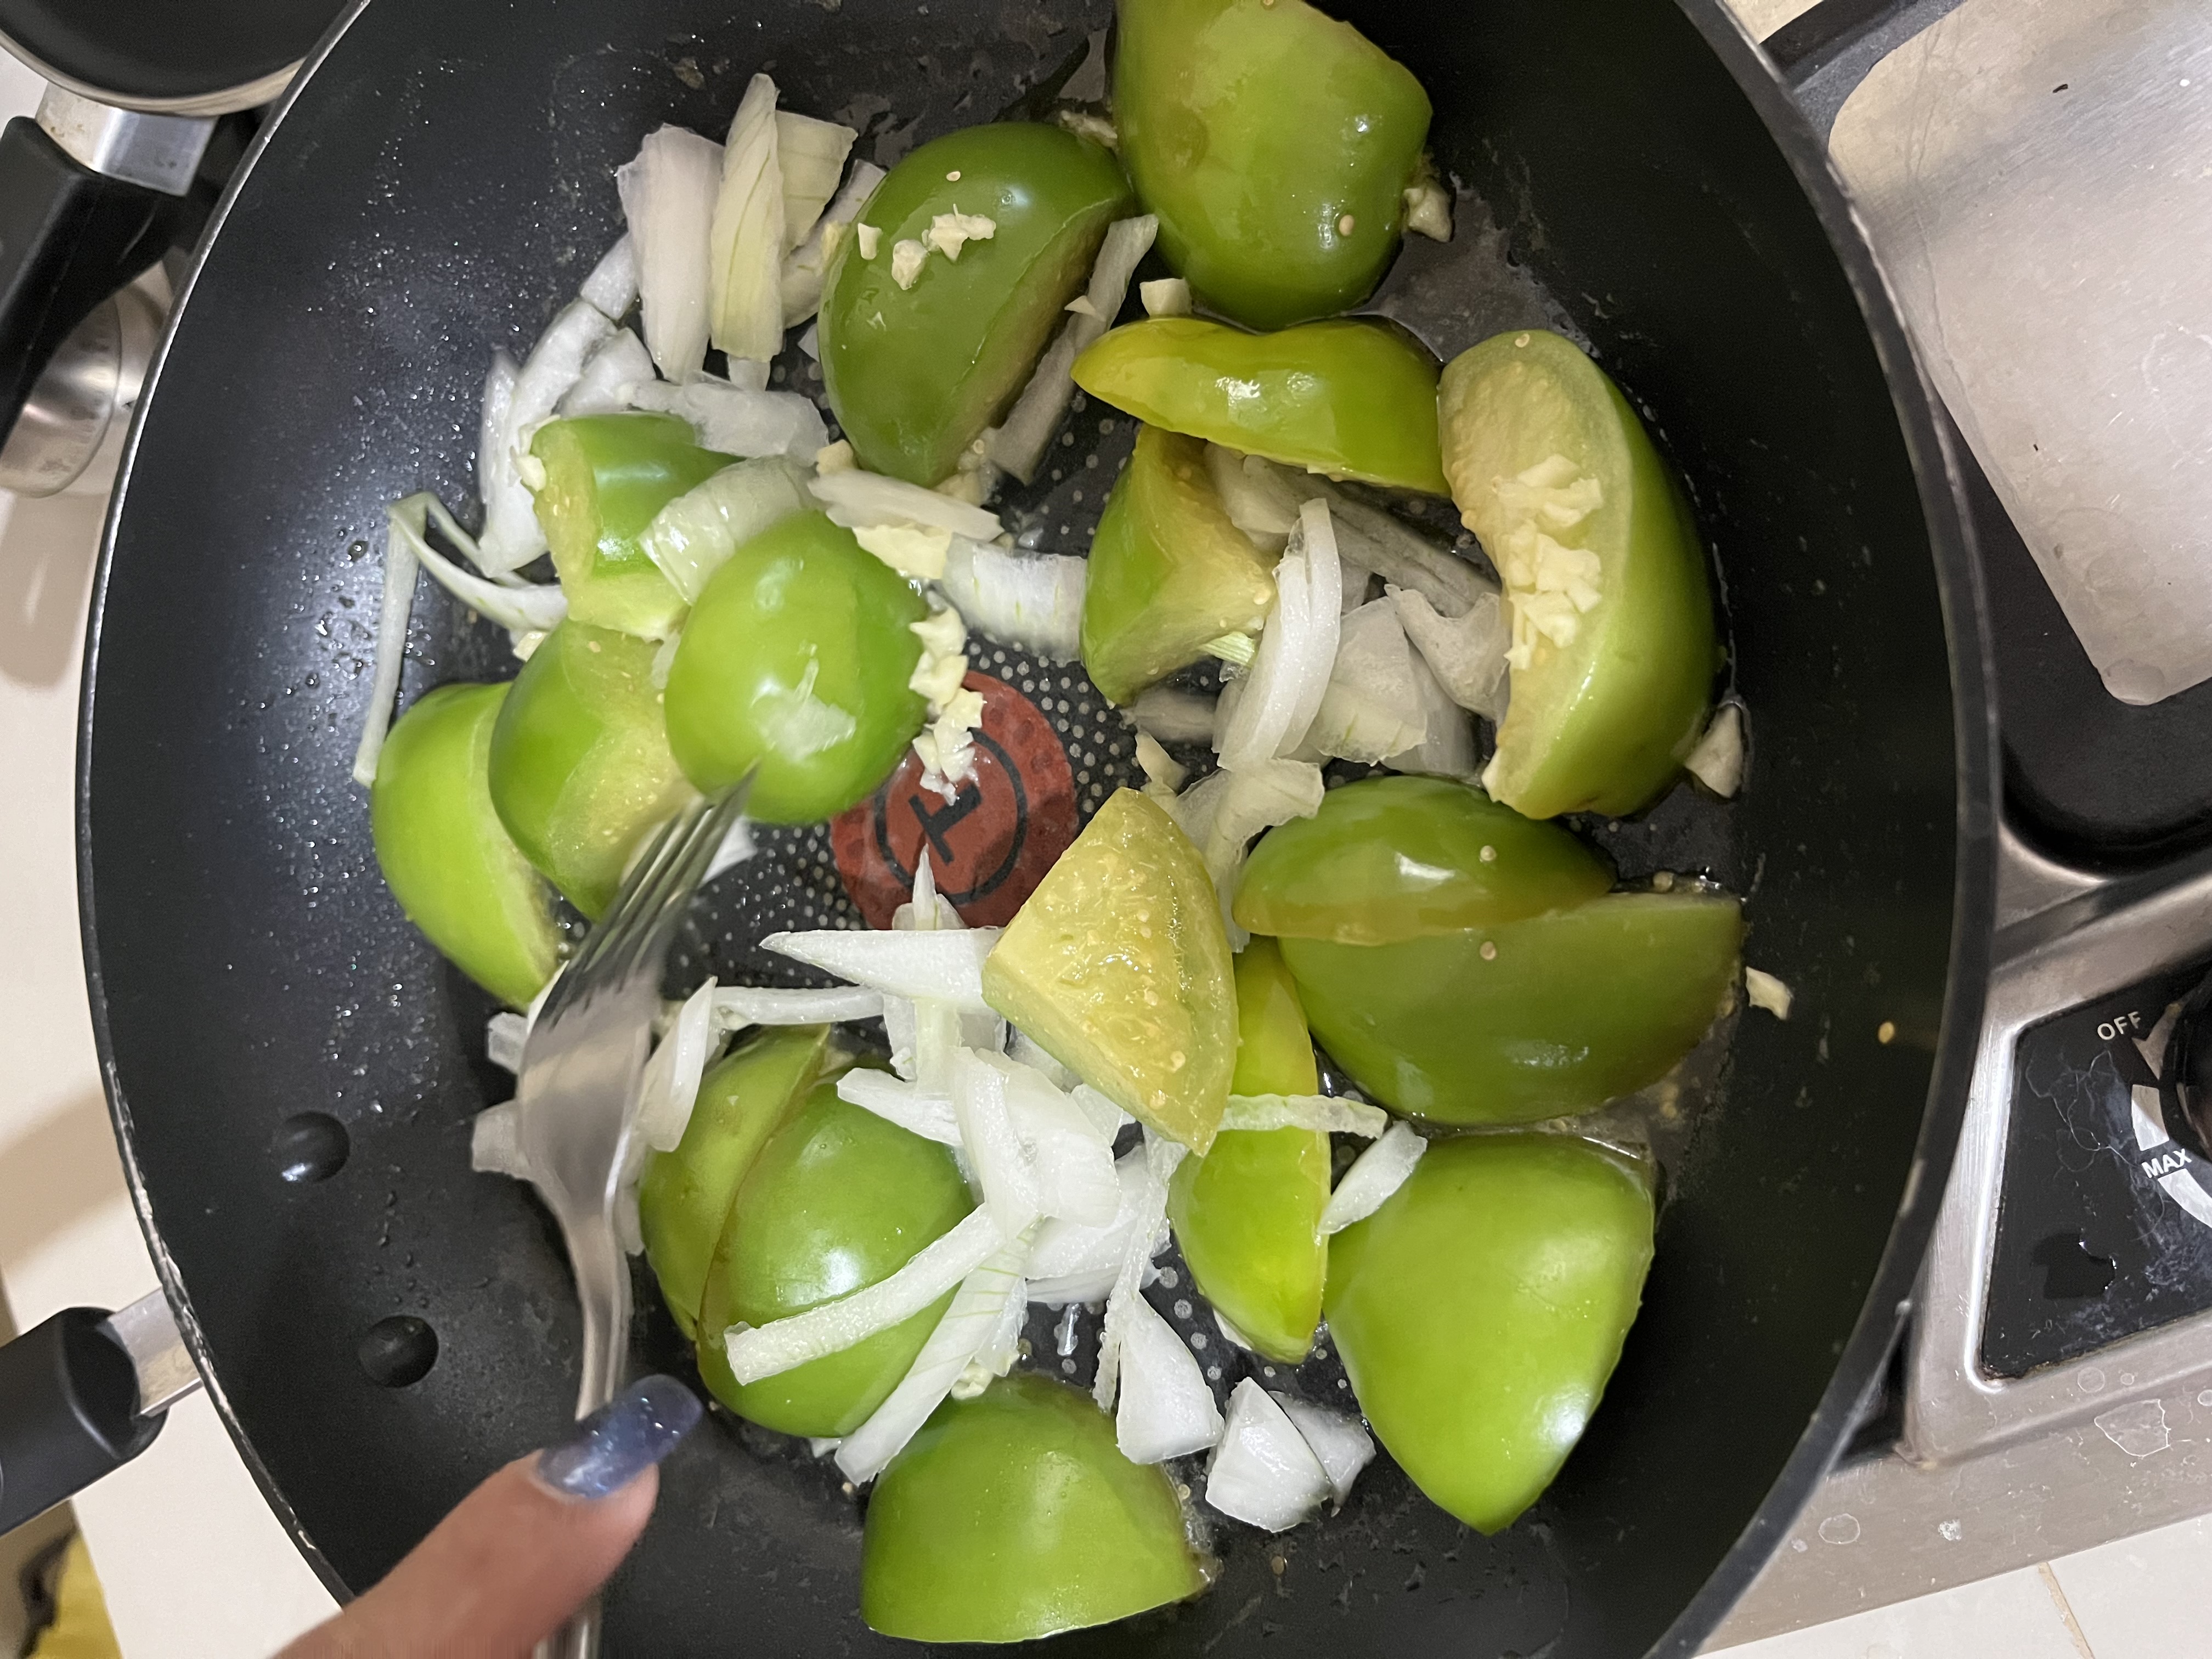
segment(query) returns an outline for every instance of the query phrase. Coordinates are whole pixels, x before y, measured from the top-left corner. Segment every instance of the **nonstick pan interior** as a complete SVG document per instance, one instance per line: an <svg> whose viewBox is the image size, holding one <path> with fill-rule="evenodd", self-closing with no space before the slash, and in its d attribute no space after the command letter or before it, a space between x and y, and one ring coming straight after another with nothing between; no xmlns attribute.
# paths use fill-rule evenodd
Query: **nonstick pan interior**
<svg viewBox="0 0 2212 1659"><path fill-rule="evenodd" d="M1110 21L1105 5L776 0L734 10L698 0L453 5L382 0L359 14L266 140L191 288L137 439L103 568L88 680L82 832L88 958L119 1133L165 1276L247 1460L334 1589L365 1587L485 1472L553 1435L573 1400L578 1322L556 1237L523 1188L467 1170L469 1119L513 1086L481 1059L486 1005L404 923L378 877L349 756L368 690L384 501L422 488L469 499L478 388L492 348L526 346L621 228L611 173L664 119L719 135L749 74L769 70L793 108L850 119L880 156L1004 108ZM1668 1130L1668 1188L1646 1307L1592 1430L1548 1496L1504 1536L1474 1536L1379 1462L1340 1516L1273 1540L1224 1525L1225 1576L1202 1601L1059 1644L1079 1651L1601 1656L1692 1650L1835 1447L1890 1329L1861 1305L1903 1295L1940 1180L1956 1091L1938 1090L1925 1169L1886 1267L1934 1076L1958 915L1954 1024L1971 1033L1985 945L1989 752L1974 609L1923 405L1884 378L1903 349L1886 309L1862 313L1863 252L1840 260L1821 224L1843 221L1802 134L1778 144L1749 48L1714 9L1655 0L1483 0L1340 9L1421 76L1437 106L1437 159L1468 188L1453 251L1417 251L1386 301L1450 351L1492 328L1558 318L1626 386L1689 480L1723 580L1734 685L1751 709L1752 787L1725 809L1682 789L1638 823L1589 825L1631 875L1702 869L1748 895L1749 958L1796 989L1790 1022L1754 1016ZM720 1417L667 1466L658 1516L607 1603L611 1652L890 1653L857 1617L859 1505L804 1449ZM795 833L717 891L692 946L732 968L759 931L843 902L823 834ZM1118 778L1117 727L1081 684L1012 656L990 666L1074 738L1081 809ZM1048 547L1079 551L1126 438L1091 408L1054 487L1029 501ZM430 600L419 605L405 691L512 672L501 637ZM641 1294L640 1361L680 1368L673 1328Z"/></svg>

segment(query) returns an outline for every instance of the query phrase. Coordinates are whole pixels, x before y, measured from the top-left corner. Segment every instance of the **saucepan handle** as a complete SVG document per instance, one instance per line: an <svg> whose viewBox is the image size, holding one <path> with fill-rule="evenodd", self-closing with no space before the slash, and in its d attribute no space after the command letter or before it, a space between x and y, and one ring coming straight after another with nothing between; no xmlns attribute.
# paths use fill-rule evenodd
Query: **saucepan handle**
<svg viewBox="0 0 2212 1659"><path fill-rule="evenodd" d="M92 1308L68 1308L0 1348L0 1534L32 1519L138 1455L159 1434L169 1404L197 1387L198 1380L166 1303L158 1292L115 1314Z"/></svg>
<svg viewBox="0 0 2212 1659"><path fill-rule="evenodd" d="M1828 137L1844 102L1883 58L1958 7L1963 0L1821 0L1761 43L1822 139Z"/></svg>

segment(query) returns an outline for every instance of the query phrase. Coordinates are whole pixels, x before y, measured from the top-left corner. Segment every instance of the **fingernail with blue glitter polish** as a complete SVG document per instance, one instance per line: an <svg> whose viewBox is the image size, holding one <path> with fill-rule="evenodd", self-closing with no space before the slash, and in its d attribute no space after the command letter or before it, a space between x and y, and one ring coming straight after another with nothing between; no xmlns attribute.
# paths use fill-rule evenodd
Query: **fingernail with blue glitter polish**
<svg viewBox="0 0 2212 1659"><path fill-rule="evenodd" d="M579 1421L570 1437L541 1451L535 1471L541 1482L566 1495L593 1499L609 1496L666 1457L701 1419L703 1409L693 1391L676 1378L657 1373L636 1382L607 1405Z"/></svg>

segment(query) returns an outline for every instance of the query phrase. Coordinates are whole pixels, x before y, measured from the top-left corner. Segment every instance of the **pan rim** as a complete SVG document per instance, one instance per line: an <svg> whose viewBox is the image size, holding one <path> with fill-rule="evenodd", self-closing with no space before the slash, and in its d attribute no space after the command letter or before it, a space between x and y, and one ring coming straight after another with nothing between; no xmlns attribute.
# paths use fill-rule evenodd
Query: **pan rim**
<svg viewBox="0 0 2212 1659"><path fill-rule="evenodd" d="M1918 490L1943 620L1952 690L1956 811L1954 897L1942 1018L1911 1168L1869 1289L1817 1407L1752 1518L1646 1659L1691 1659L1755 1577L1842 1449L1869 1384L1885 1364L1911 1303L1956 1149L1994 957L1999 772L1993 659L1985 597L1951 433L1914 353L1887 277L1822 140L1724 0L1674 0L1759 115L1813 209L1856 300L1885 379ZM94 578L81 675L74 805L81 936L96 1053L133 1209L185 1344L221 1420L264 1497L318 1577L342 1604L353 1595L275 1483L224 1389L180 1275L155 1223L115 1058L97 931L91 830L90 766L101 638L116 540L147 417L211 248L258 165L299 100L370 2L353 0L309 56L249 149L218 203L171 312L117 471Z"/></svg>

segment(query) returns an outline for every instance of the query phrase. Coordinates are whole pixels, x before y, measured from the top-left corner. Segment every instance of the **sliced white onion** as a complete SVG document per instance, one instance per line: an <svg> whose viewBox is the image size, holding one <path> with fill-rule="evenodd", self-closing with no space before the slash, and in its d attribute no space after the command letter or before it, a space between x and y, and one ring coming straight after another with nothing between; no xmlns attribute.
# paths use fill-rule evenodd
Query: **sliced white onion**
<svg viewBox="0 0 2212 1659"><path fill-rule="evenodd" d="M910 525L941 529L977 542L990 542L1003 532L997 515L938 491L856 468L825 472L812 481L811 491L836 521L848 527Z"/></svg>
<svg viewBox="0 0 2212 1659"><path fill-rule="evenodd" d="M544 632L558 626L567 615L567 599L556 584L504 584L479 576L439 555L428 544L424 532L428 517L436 501L426 493L403 499L386 508L393 532L404 540L416 562L443 587L474 611L499 625L517 632Z"/></svg>
<svg viewBox="0 0 2212 1659"><path fill-rule="evenodd" d="M1316 500L1303 506L1297 529L1275 572L1277 594L1262 633L1258 653L1229 716L1221 750L1223 767L1235 771L1297 750L1325 696L1339 639L1340 569L1328 504Z"/></svg>
<svg viewBox="0 0 2212 1659"><path fill-rule="evenodd" d="M1170 1179L1188 1149L1147 1129L1144 1133L1145 1183L1125 1247L1125 1253L1107 1300L1100 1338L1098 1364L1093 1390L1094 1399L1103 1410L1113 1409L1118 1382L1121 1342L1132 1302L1141 1297L1142 1281L1167 1228L1166 1206Z"/></svg>
<svg viewBox="0 0 2212 1659"><path fill-rule="evenodd" d="M858 134L854 128L779 109L776 112L777 155L783 198L784 244L786 251L795 250L807 240L838 188L847 159Z"/></svg>
<svg viewBox="0 0 2212 1659"><path fill-rule="evenodd" d="M837 1448L840 1472L856 1485L872 1480L908 1443L951 1390L968 1366L997 1335L1008 1304L1022 1305L1020 1272L1030 1242L1024 1237L1011 1240L963 1279L952 1301L906 1375L875 1413Z"/></svg>
<svg viewBox="0 0 2212 1659"><path fill-rule="evenodd" d="M1216 701L1195 693L1157 684L1139 696L1128 710L1138 728L1163 743L1212 743Z"/></svg>
<svg viewBox="0 0 2212 1659"><path fill-rule="evenodd" d="M840 1299L761 1327L734 1327L725 1338L727 1358L737 1381L742 1385L778 1374L828 1354L841 1352L917 1314L957 1285L1001 1247L1001 1238L988 1211L981 1206L886 1278Z"/></svg>
<svg viewBox="0 0 2212 1659"><path fill-rule="evenodd" d="M681 127L665 125L646 137L635 158L617 171L617 180L637 265L645 340L663 376L681 382L700 369L708 343L709 247L707 229L714 216L722 175L723 146Z"/></svg>
<svg viewBox="0 0 2212 1659"><path fill-rule="evenodd" d="M1509 681L1506 652L1510 643L1510 623L1500 595L1492 590L1478 594L1466 612L1454 619L1440 615L1426 595L1417 590L1393 586L1387 590L1407 636L1455 704L1496 722L1503 720L1507 706Z"/></svg>
<svg viewBox="0 0 2212 1659"><path fill-rule="evenodd" d="M524 1016L506 1010L490 1016L486 1033L486 1056L489 1062L512 1073L519 1073L521 1068L524 1048L530 1024Z"/></svg>
<svg viewBox="0 0 2212 1659"><path fill-rule="evenodd" d="M647 1148L670 1152L680 1142L695 1106L701 1082L720 1036L714 1019L714 981L711 977L687 999L650 1056L642 1079L633 1133Z"/></svg>
<svg viewBox="0 0 2212 1659"><path fill-rule="evenodd" d="M1063 1219L1048 1220L1039 1230L1026 1267L1031 1299L1055 1305L1106 1299L1128 1253L1131 1235L1146 1204L1150 1177L1146 1152L1140 1146L1126 1154L1114 1165L1119 1192L1114 1218L1101 1227ZM1164 1237L1155 1237L1154 1253L1165 1243Z"/></svg>
<svg viewBox="0 0 2212 1659"><path fill-rule="evenodd" d="M638 266L634 240L626 233L610 247L580 287L579 296L611 319L619 321L637 301L639 288Z"/></svg>
<svg viewBox="0 0 2212 1659"><path fill-rule="evenodd" d="M1339 645L1320 708L1305 739L1308 750L1356 762L1374 763L1423 743L1426 737L1426 718L1420 683L1415 678L1415 659L1394 604L1387 599L1364 605L1340 620Z"/></svg>
<svg viewBox="0 0 2212 1659"><path fill-rule="evenodd" d="M1258 456L1249 456L1216 443L1208 443L1206 454L1209 474L1228 517L1263 551L1281 554L1294 527L1304 496L1291 486L1290 474Z"/></svg>
<svg viewBox="0 0 2212 1659"><path fill-rule="evenodd" d="M889 995L914 999L933 998L951 1003L964 1012L991 1013L981 995L981 964L997 942L999 928L923 932L827 930L771 933L763 941L763 947Z"/></svg>
<svg viewBox="0 0 2212 1659"><path fill-rule="evenodd" d="M1745 973L1747 999L1751 1006L1771 1013L1778 1020L1787 1021L1794 1001L1794 993L1790 986L1778 976L1758 969L1746 967Z"/></svg>
<svg viewBox="0 0 2212 1659"><path fill-rule="evenodd" d="M1071 1073L1070 1097L1091 1120L1095 1132L1100 1139L1110 1145L1122 1129L1136 1120L1099 1091L1087 1085L1073 1081Z"/></svg>
<svg viewBox="0 0 2212 1659"><path fill-rule="evenodd" d="M619 412L632 406L629 394L634 385L653 381L654 374L653 362L642 342L628 328L618 328L598 347L586 362L577 381L561 399L556 412L562 418Z"/></svg>
<svg viewBox="0 0 2212 1659"><path fill-rule="evenodd" d="M1372 1215L1409 1177L1425 1153L1428 1143L1406 1123L1395 1122L1354 1162L1329 1197L1318 1224L1318 1233L1324 1238Z"/></svg>
<svg viewBox="0 0 2212 1659"><path fill-rule="evenodd" d="M950 1097L925 1091L917 1085L865 1066L845 1073L837 1082L839 1097L924 1138L948 1146L961 1146L963 1141Z"/></svg>
<svg viewBox="0 0 2212 1659"><path fill-rule="evenodd" d="M741 100L726 139L722 173L708 234L710 342L732 357L767 362L781 350L783 335L781 273L785 251L785 205L779 153L776 85L767 75L755 74Z"/></svg>
<svg viewBox="0 0 2212 1659"><path fill-rule="evenodd" d="M1717 710L1706 731L1684 762L1685 768L1705 786L1724 799L1732 799L1741 787L1745 755L1741 711L1737 704L1725 702Z"/></svg>
<svg viewBox="0 0 2212 1659"><path fill-rule="evenodd" d="M1285 1411L1253 1378L1246 1377L1232 1390L1225 1429L1209 1463L1204 1491L1205 1502L1221 1512L1272 1532L1284 1531L1306 1519L1334 1490L1328 1474L1302 1433Z"/></svg>
<svg viewBox="0 0 2212 1659"><path fill-rule="evenodd" d="M856 162L844 185L813 227L805 241L783 261L781 281L785 326L792 327L814 314L819 305L829 268L865 204L884 177L884 170L868 162ZM809 356L820 360L811 329L799 342Z"/></svg>
<svg viewBox="0 0 2212 1659"><path fill-rule="evenodd" d="M512 356L504 348L495 351L484 385L481 403L476 473L478 498L486 505L485 524L492 523L494 501L520 490L519 499L509 500L503 512L532 512L532 500L516 477L509 441L514 391L520 368Z"/></svg>
<svg viewBox="0 0 2212 1659"><path fill-rule="evenodd" d="M1441 615L1458 617L1482 594L1498 590L1476 568L1452 550L1438 545L1387 511L1351 497L1318 479L1310 479L1304 485L1327 499L1334 515L1341 557L1379 574L1388 583L1422 592Z"/></svg>
<svg viewBox="0 0 2212 1659"><path fill-rule="evenodd" d="M1157 236L1158 217L1146 214L1114 222L1106 231L1084 296L1088 309L1071 315L1037 364L1018 400L988 444L988 459L994 465L1026 483L1031 483L1073 394L1072 365L1080 353L1104 334L1126 300L1129 281Z"/></svg>
<svg viewBox="0 0 2212 1659"><path fill-rule="evenodd" d="M1025 1034L1017 1030L1012 1032L1008 1052L1011 1058L1037 1071L1056 1086L1064 1090L1079 1088L1075 1075Z"/></svg>
<svg viewBox="0 0 2212 1659"><path fill-rule="evenodd" d="M974 629L993 639L1062 664L1080 655L1080 626L1089 562L1079 556L1024 552L956 535L951 539L939 588Z"/></svg>
<svg viewBox="0 0 2212 1659"><path fill-rule="evenodd" d="M380 753L392 718L399 687L418 564L407 538L396 520L388 520L374 673L368 708L352 769L354 781L365 788L374 783Z"/></svg>
<svg viewBox="0 0 2212 1659"><path fill-rule="evenodd" d="M725 986L715 990L713 1013L721 1030L734 1031L754 1026L781 1026L842 1023L881 1018L884 1000L879 993L857 987L805 989Z"/></svg>
<svg viewBox="0 0 2212 1659"><path fill-rule="evenodd" d="M726 467L663 507L639 538L639 545L687 603L696 603L709 579L742 544L782 520L810 507L804 468L784 455L768 455Z"/></svg>
<svg viewBox="0 0 2212 1659"><path fill-rule="evenodd" d="M1091 1224L1109 1224L1117 1211L1121 1193L1109 1142L1085 1109L1035 1071L996 1055L980 1054L977 1061L1000 1072L1005 1081L1005 1099L1032 1172L1037 1206L1042 1215Z"/></svg>
<svg viewBox="0 0 2212 1659"><path fill-rule="evenodd" d="M1325 794L1325 783L1318 766L1304 760L1271 759L1257 762L1237 772L1217 771L1178 795L1170 805L1170 814L1198 848L1214 885L1232 946L1240 950L1248 937L1230 914L1251 838L1266 830L1318 811Z"/></svg>
<svg viewBox="0 0 2212 1659"><path fill-rule="evenodd" d="M1231 1096L1219 1126L1224 1130L1265 1131L1289 1127L1354 1134L1370 1139L1384 1134L1391 1122L1388 1114L1379 1108L1346 1097L1316 1094L1292 1096L1263 1094Z"/></svg>
<svg viewBox="0 0 2212 1659"><path fill-rule="evenodd" d="M1027 1314L1028 1296L1025 1279L1017 1278L1010 1288L994 1327L951 1390L954 1398L967 1399L980 1394L992 1378L1006 1376L1021 1356L1020 1341ZM1030 1244L1025 1238L1009 1249L1025 1256Z"/></svg>
<svg viewBox="0 0 2212 1659"><path fill-rule="evenodd" d="M1029 1229L1038 1220L1041 1210L1036 1174L1007 1103L1006 1075L970 1051L960 1050L951 1066L952 1107L963 1148L972 1165L985 1206L991 1212L1003 1236L1011 1237Z"/></svg>
<svg viewBox="0 0 2212 1659"><path fill-rule="evenodd" d="M653 380L633 384L629 394L630 406L678 415L693 425L702 447L738 457L785 456L808 462L827 442L827 429L818 408L810 399L796 392L756 391L702 374L679 386Z"/></svg>
<svg viewBox="0 0 2212 1659"><path fill-rule="evenodd" d="M1192 1352L1160 1314L1139 1293L1127 1303L1121 1328L1120 1395L1115 1419L1117 1444L1123 1455L1134 1464L1152 1464L1209 1449L1221 1438L1224 1425L1215 1399Z"/></svg>
<svg viewBox="0 0 2212 1659"><path fill-rule="evenodd" d="M1472 715L1451 697L1421 654L1416 650L1412 656L1413 678L1424 709L1425 737L1420 744L1386 757L1383 763L1395 771L1438 775L1473 783L1480 772Z"/></svg>
<svg viewBox="0 0 2212 1659"><path fill-rule="evenodd" d="M1340 1506L1347 1499L1359 1474L1374 1459L1375 1445L1372 1437L1357 1419L1276 1392L1272 1396L1303 1436L1328 1479L1335 1503Z"/></svg>
<svg viewBox="0 0 2212 1659"><path fill-rule="evenodd" d="M514 1100L485 1108L477 1115L471 1127L471 1169L477 1173L496 1173L522 1181L532 1178L520 1145L518 1109Z"/></svg>
<svg viewBox="0 0 2212 1659"><path fill-rule="evenodd" d="M555 416L558 404L581 376L586 362L613 331L614 325L597 307L580 299L564 307L544 331L517 373L509 404L504 441L517 482L509 489L504 477L496 493L486 498L486 522L480 542L485 569L495 573L516 569L547 550L529 490L519 482L520 457L539 426Z"/></svg>

